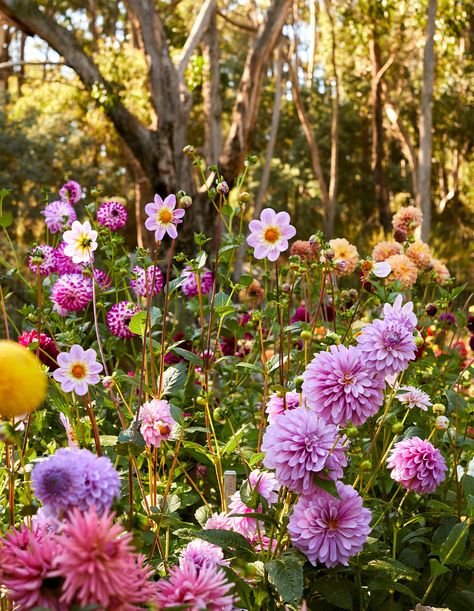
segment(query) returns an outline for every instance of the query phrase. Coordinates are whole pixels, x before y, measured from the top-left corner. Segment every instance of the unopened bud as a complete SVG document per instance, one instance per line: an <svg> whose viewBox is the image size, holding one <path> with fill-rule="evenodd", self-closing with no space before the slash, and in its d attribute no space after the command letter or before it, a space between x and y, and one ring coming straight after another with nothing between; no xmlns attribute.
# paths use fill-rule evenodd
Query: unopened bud
<svg viewBox="0 0 474 611"><path fill-rule="evenodd" d="M403 431L404 427L403 423L398 421L392 425L391 429L394 434L399 434Z"/></svg>
<svg viewBox="0 0 474 611"><path fill-rule="evenodd" d="M430 303L425 307L425 311L428 316L432 317L436 315L438 310L437 306L431 303Z"/></svg>
<svg viewBox="0 0 474 611"><path fill-rule="evenodd" d="M193 146L191 145L187 145L183 148L183 152L186 156L190 157L194 156L195 150Z"/></svg>
<svg viewBox="0 0 474 611"><path fill-rule="evenodd" d="M192 198L188 195L184 195L179 201L179 207L185 209L187 209L191 207L192 203Z"/></svg>
<svg viewBox="0 0 474 611"><path fill-rule="evenodd" d="M404 231L400 229L396 229L393 234L396 242L401 243L405 242L407 237L407 233Z"/></svg>
<svg viewBox="0 0 474 611"><path fill-rule="evenodd" d="M112 376L106 376L102 379L102 383L103 387L107 390L110 390L115 385L115 381Z"/></svg>
<svg viewBox="0 0 474 611"><path fill-rule="evenodd" d="M439 416L438 415L435 421L435 428L438 430L447 430L449 426L449 421L447 417L443 416Z"/></svg>
<svg viewBox="0 0 474 611"><path fill-rule="evenodd" d="M434 413L440 415L444 414L446 411L446 406L440 403L435 403L432 407Z"/></svg>
<svg viewBox="0 0 474 611"><path fill-rule="evenodd" d="M299 377L295 378L295 389L297 392L301 392L303 383L304 383L304 378L301 376L297 376Z"/></svg>
<svg viewBox="0 0 474 611"><path fill-rule="evenodd" d="M222 195L226 194L229 192L229 188L228 184L224 181L223 181L219 183L216 188L217 192Z"/></svg>
<svg viewBox="0 0 474 611"><path fill-rule="evenodd" d="M239 194L239 201L245 203L249 203L251 200L251 195L247 192L244 191Z"/></svg>
<svg viewBox="0 0 474 611"><path fill-rule="evenodd" d="M369 460L365 460L360 463L360 469L363 471L368 471L372 469L372 462Z"/></svg>

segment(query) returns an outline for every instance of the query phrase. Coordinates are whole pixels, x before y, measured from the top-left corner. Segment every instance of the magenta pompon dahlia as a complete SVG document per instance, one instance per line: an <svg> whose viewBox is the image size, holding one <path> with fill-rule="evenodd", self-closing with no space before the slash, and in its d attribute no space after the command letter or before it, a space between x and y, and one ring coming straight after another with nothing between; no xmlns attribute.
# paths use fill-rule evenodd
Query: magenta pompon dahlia
<svg viewBox="0 0 474 611"><path fill-rule="evenodd" d="M140 311L140 307L128 301L121 301L111 307L107 314L106 319L107 325L111 333L116 336L122 338L129 338L133 337L133 333L130 331L129 326L130 321L136 313Z"/></svg>
<svg viewBox="0 0 474 611"><path fill-rule="evenodd" d="M158 294L163 289L163 276L161 270L156 266L150 265L146 270L136 265L132 270L132 279L130 282L130 288L134 291L136 295L144 297Z"/></svg>
<svg viewBox="0 0 474 611"><path fill-rule="evenodd" d="M92 281L90 277L85 277L81 274L73 274L67 273L58 278L53 286L51 293L51 300L59 309L55 308L58 313L63 316L70 312L84 310L92 299L93 293Z"/></svg>
<svg viewBox="0 0 474 611"><path fill-rule="evenodd" d="M142 404L139 412L140 424L140 431L145 441L148 446L159 447L162 441L170 439L173 433L176 423L171 414L171 407L168 401L155 399Z"/></svg>
<svg viewBox="0 0 474 611"><path fill-rule="evenodd" d="M57 356L57 360L59 367L54 371L53 376L56 381L60 382L61 388L64 392L74 392L80 396L87 394L89 385L93 385L98 383L100 379L99 373L103 370L103 365L97 362L97 354L95 350L91 349L84 350L80 345L76 344L71 347L70 352L62 352Z"/></svg>
<svg viewBox="0 0 474 611"><path fill-rule="evenodd" d="M444 481L447 468L446 462L440 451L428 441L415 436L396 443L391 451L386 465L391 470L391 477L406 489L423 494L429 494L434 492L439 484Z"/></svg>
<svg viewBox="0 0 474 611"><path fill-rule="evenodd" d="M339 437L338 427L326 421L315 413L301 406L276 417L275 421L268 426L263 437L262 451L266 453L263 463L268 469L275 469L276 478L281 486L286 486L291 490L299 493L315 491L317 487L314 482L314 478L336 480L342 476L343 470L347 463L346 452L347 446L345 437Z"/></svg>
<svg viewBox="0 0 474 611"><path fill-rule="evenodd" d="M45 218L45 222L48 228L51 233L57 233L63 231L70 226L77 218L75 210L68 202L60 200L52 202L46 206L42 212L42 214Z"/></svg>
<svg viewBox="0 0 474 611"><path fill-rule="evenodd" d="M197 279L197 275L190 266L186 266L181 273L181 277L185 279L181 287L182 292L188 297L192 297L198 295L199 292ZM211 271L205 268L200 270L199 279L201 291L201 294L208 294L211 290L213 283L213 275Z"/></svg>
<svg viewBox="0 0 474 611"><path fill-rule="evenodd" d="M127 222L127 210L122 204L116 201L109 201L100 205L97 211L97 221L99 224L108 228L112 231L116 231L124 227Z"/></svg>
<svg viewBox="0 0 474 611"><path fill-rule="evenodd" d="M266 412L268 416L268 421L270 424L274 422L277 416L285 412L285 403L286 405L286 410L290 410L294 409L300 405L300 394L295 391L289 391L283 397L276 393L272 393L269 398L266 405Z"/></svg>
<svg viewBox="0 0 474 611"><path fill-rule="evenodd" d="M40 276L48 276L56 271L56 252L54 248L45 244L39 244L31 250L28 259L28 265L31 271L37 274L39 270Z"/></svg>
<svg viewBox="0 0 474 611"><path fill-rule="evenodd" d="M61 242L55 251L56 267L55 271L60 275L63 275L69 273L74 273L81 274L85 268L84 264L77 264L72 262L71 258L64 254L64 250L67 245L66 242Z"/></svg>
<svg viewBox="0 0 474 611"><path fill-rule="evenodd" d="M385 386L383 376L378 373L373 363L369 362L364 354L353 346L347 347L341 345L330 347L329 352L319 352L308 365L303 375L304 382L302 387L307 406L328 422L345 427L348 421L355 425L363 424L368 418L376 413L383 404L383 390Z"/></svg>
<svg viewBox="0 0 474 611"><path fill-rule="evenodd" d="M185 213L185 209L176 209L176 196L173 194L167 196L164 201L158 194L155 194L153 203L148 203L145 207L145 211L148 216L145 222L145 227L149 230L155 232L155 241L161 241L167 233L171 239L177 238L178 234L176 225L181 223Z"/></svg>
<svg viewBox="0 0 474 611"><path fill-rule="evenodd" d="M62 186L59 192L60 197L71 205L74 205L79 202L82 196L82 189L79 183L75 182L77 181L70 180Z"/></svg>
<svg viewBox="0 0 474 611"><path fill-rule="evenodd" d="M254 258L261 259L267 258L271 261L276 261L279 257L281 253L288 249L288 240L295 236L296 232L295 227L290 224L290 215L286 212L282 212L276 213L272 208L265 208L261 213L260 220L252 220L249 224L250 234L247 238L247 243L254 248Z"/></svg>
<svg viewBox="0 0 474 611"><path fill-rule="evenodd" d="M294 546L307 556L308 560L315 566L318 561L330 568L340 564L347 566L349 559L362 550L370 532L371 512L362 506L362 497L349 485L345 485L341 482L336 482L339 499L321 490L315 495L304 495L299 498L290 517L288 528L291 540Z"/></svg>
<svg viewBox="0 0 474 611"><path fill-rule="evenodd" d="M106 272L95 267L93 271L95 281L100 290L105 290L111 287L111 279Z"/></svg>

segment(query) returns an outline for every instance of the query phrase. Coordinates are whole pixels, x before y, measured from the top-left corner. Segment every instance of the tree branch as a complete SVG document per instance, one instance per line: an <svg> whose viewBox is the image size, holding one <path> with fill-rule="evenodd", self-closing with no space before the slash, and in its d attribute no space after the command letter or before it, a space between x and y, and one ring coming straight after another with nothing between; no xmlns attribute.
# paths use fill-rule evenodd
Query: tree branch
<svg viewBox="0 0 474 611"><path fill-rule="evenodd" d="M184 76L187 66L192 55L197 46L200 42L206 29L208 28L211 18L215 11L216 7L216 0L205 0L197 16L190 33L183 48L181 57L178 66L178 75L180 80L184 80Z"/></svg>

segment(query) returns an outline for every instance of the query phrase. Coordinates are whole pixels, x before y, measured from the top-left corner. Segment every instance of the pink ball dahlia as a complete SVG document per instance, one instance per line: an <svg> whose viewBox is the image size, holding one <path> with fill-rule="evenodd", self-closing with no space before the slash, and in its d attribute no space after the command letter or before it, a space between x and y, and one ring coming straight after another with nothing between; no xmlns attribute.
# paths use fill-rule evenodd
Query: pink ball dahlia
<svg viewBox="0 0 474 611"><path fill-rule="evenodd" d="M39 270L40 276L47 276L56 271L56 262L55 249L49 245L43 244L39 244L31 250L28 259L28 265L31 271L37 274Z"/></svg>
<svg viewBox="0 0 474 611"><path fill-rule="evenodd" d="M383 402L383 391L385 384L383 378L377 371L373 364L369 362L364 354L352 346L348 348L342 345L336 346L332 345L329 352L319 352L308 365L303 375L303 392L305 396L307 406L328 422L345 426L349 420L356 425L362 424L379 410Z"/></svg>
<svg viewBox="0 0 474 611"><path fill-rule="evenodd" d="M447 468L445 460L440 452L429 441L414 437L405 439L395 444L387 461L388 468L392 469L391 474L392 479L403 485L406 489L424 494L433 493L439 484L444 481Z"/></svg>
<svg viewBox="0 0 474 611"><path fill-rule="evenodd" d="M347 566L349 559L362 550L370 532L371 512L362 506L362 499L352 487L337 481L336 485L339 498L322 491L312 496L301 496L295 506L289 521L288 529L293 545L307 556L310 562L315 566L318 561L330 568L340 564Z"/></svg>
<svg viewBox="0 0 474 611"><path fill-rule="evenodd" d="M276 477L280 485L287 486L290 490L300 493L307 493L317 490L313 480L317 476L322 479L336 480L342 476L343 468L347 465L345 438L339 438L338 427L325 421L313 412L302 407L298 407L279 416L275 420L266 430L263 438L262 449L266 454L263 462L265 467L276 470Z"/></svg>
<svg viewBox="0 0 474 611"><path fill-rule="evenodd" d="M186 279L181 286L182 292L188 297L192 297L198 295L199 291L198 289L197 274L193 272L191 266L186 266L180 276ZM207 294L211 291L213 283L213 275L211 271L205 268L200 270L199 279L202 294Z"/></svg>
<svg viewBox="0 0 474 611"><path fill-rule="evenodd" d="M62 599L70 608L75 604L81 606L98 604L105 609L135 609L135 605L148 602L153 595L154 588L148 580L148 571L143 565L143 558L134 553L131 543L132 535L124 530L122 526L113 522L113 514L107 513L99 517L93 508L85 513L74 510L63 525L58 539L61 549L56 558L56 575L64 578Z"/></svg>
<svg viewBox="0 0 474 611"><path fill-rule="evenodd" d="M249 474L248 481L253 489L257 488L259 495L267 501L269 505L273 504L277 501L279 486L275 476L272 472L262 471L259 469L255 469Z"/></svg>
<svg viewBox="0 0 474 611"><path fill-rule="evenodd" d="M58 233L71 226L71 225L77 218L75 210L68 202L62 200L58 200L52 202L46 206L42 213L45 218L45 222L48 228L51 233Z"/></svg>
<svg viewBox="0 0 474 611"><path fill-rule="evenodd" d="M67 245L66 242L61 242L57 248L55 252L56 266L56 271L59 275L63 275L69 273L82 273L84 269L84 264L79 264L73 263L71 258L64 254L64 250Z"/></svg>
<svg viewBox="0 0 474 611"><path fill-rule="evenodd" d="M97 221L99 224L108 228L112 231L116 231L126 225L127 219L127 210L122 204L116 201L109 201L100 205L97 211Z"/></svg>
<svg viewBox="0 0 474 611"><path fill-rule="evenodd" d="M106 316L107 325L111 333L116 336L122 338L131 338L133 335L129 328L130 321L136 313L140 311L139 307L131 302L127 301L121 301L111 307Z"/></svg>
<svg viewBox="0 0 474 611"><path fill-rule="evenodd" d="M172 435L176 423L171 415L170 408L170 404L164 400L155 399L142 404L139 413L140 423L140 431L145 441L148 446L159 447L162 441L170 439Z"/></svg>
<svg viewBox="0 0 474 611"><path fill-rule="evenodd" d="M151 265L146 270L138 266L135 266L132 271L132 279L130 282L130 286L136 295L144 297L158 294L163 289L163 276L161 270L156 266Z"/></svg>
<svg viewBox="0 0 474 611"><path fill-rule="evenodd" d="M259 220L252 220L249 224L250 234L247 239L248 245L254 248L254 258L261 259L267 258L271 261L275 261L279 258L280 253L288 249L288 240L292 238L296 233L295 227L290 224L290 215L286 212L282 212L276 213L272 208L265 208L261 213Z"/></svg>
<svg viewBox="0 0 474 611"><path fill-rule="evenodd" d="M182 605L189 611L227 611L234 611L234 599L230 592L232 586L228 582L223 571L211 566L196 567L194 562L183 562L182 566L176 566L172 568L168 579L163 578L157 583L158 595L157 599L160 609L165 609Z"/></svg>
<svg viewBox="0 0 474 611"><path fill-rule="evenodd" d="M55 281L51 293L51 301L61 309L57 312L66 316L68 312L84 310L92 299L93 295L92 281L91 278L85 277L81 274L72 274L68 273L63 275Z"/></svg>
<svg viewBox="0 0 474 611"><path fill-rule="evenodd" d="M77 181L70 180L62 186L59 192L60 197L71 205L74 205L80 201L82 194L82 189L79 183L75 182Z"/></svg>
<svg viewBox="0 0 474 611"><path fill-rule="evenodd" d="M266 405L266 411L268 415L268 420L270 424L274 422L277 416L285 412L285 402L286 404L286 410L290 410L294 409L300 405L300 395L295 391L289 391L283 397L276 393L272 393L269 398Z"/></svg>

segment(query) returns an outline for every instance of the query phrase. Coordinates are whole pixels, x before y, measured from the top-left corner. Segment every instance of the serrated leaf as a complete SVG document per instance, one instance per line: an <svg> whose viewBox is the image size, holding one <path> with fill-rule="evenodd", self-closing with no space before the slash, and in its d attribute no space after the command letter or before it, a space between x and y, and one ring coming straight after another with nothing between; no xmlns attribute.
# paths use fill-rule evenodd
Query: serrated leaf
<svg viewBox="0 0 474 611"><path fill-rule="evenodd" d="M176 347L171 350L180 356L181 356L186 360L190 362L195 365L202 367L203 361L201 357L194 353L185 349L178 347Z"/></svg>
<svg viewBox="0 0 474 611"><path fill-rule="evenodd" d="M196 259L197 270L203 268L207 260L207 253L203 251L199 253Z"/></svg>
<svg viewBox="0 0 474 611"><path fill-rule="evenodd" d="M194 515L201 527L205 527L204 526L211 515L211 513L207 507L206 506L202 506L197 509Z"/></svg>
<svg viewBox="0 0 474 611"><path fill-rule="evenodd" d="M342 579L334 579L326 577L315 580L314 585L315 589L324 597L327 602L339 608L352 611L353 605L352 584L346 580Z"/></svg>
<svg viewBox="0 0 474 611"><path fill-rule="evenodd" d="M336 482L332 480L323 480L315 476L313 480L314 485L320 488L337 498L340 498L338 494L337 489Z"/></svg>
<svg viewBox="0 0 474 611"><path fill-rule="evenodd" d="M395 559L389 558L385 558L383 559L378 559L370 561L367 566L368 569L377 570L387 573L395 580L400 579L415 580L419 579L420 575L419 572L412 568L407 566Z"/></svg>
<svg viewBox="0 0 474 611"><path fill-rule="evenodd" d="M469 527L468 522L462 522L455 525L441 546L439 556L442 564L454 564L461 558L466 544Z"/></svg>
<svg viewBox="0 0 474 611"><path fill-rule="evenodd" d="M298 560L291 556L282 555L279 559L272 560L264 564L268 574L270 583L274 586L283 601L290 604L297 605L301 598L303 593L303 569L302 565Z"/></svg>
<svg viewBox="0 0 474 611"><path fill-rule="evenodd" d="M165 370L163 377L163 381L162 394L164 395L171 392L176 389L184 387L186 380L186 365L183 363L179 363L176 365L174 365Z"/></svg>
<svg viewBox="0 0 474 611"><path fill-rule="evenodd" d="M217 529L210 529L197 533L197 536L202 539L218 546L224 549L231 549L245 551L246 555L250 554L253 558L257 558L252 546L245 537L237 532Z"/></svg>

